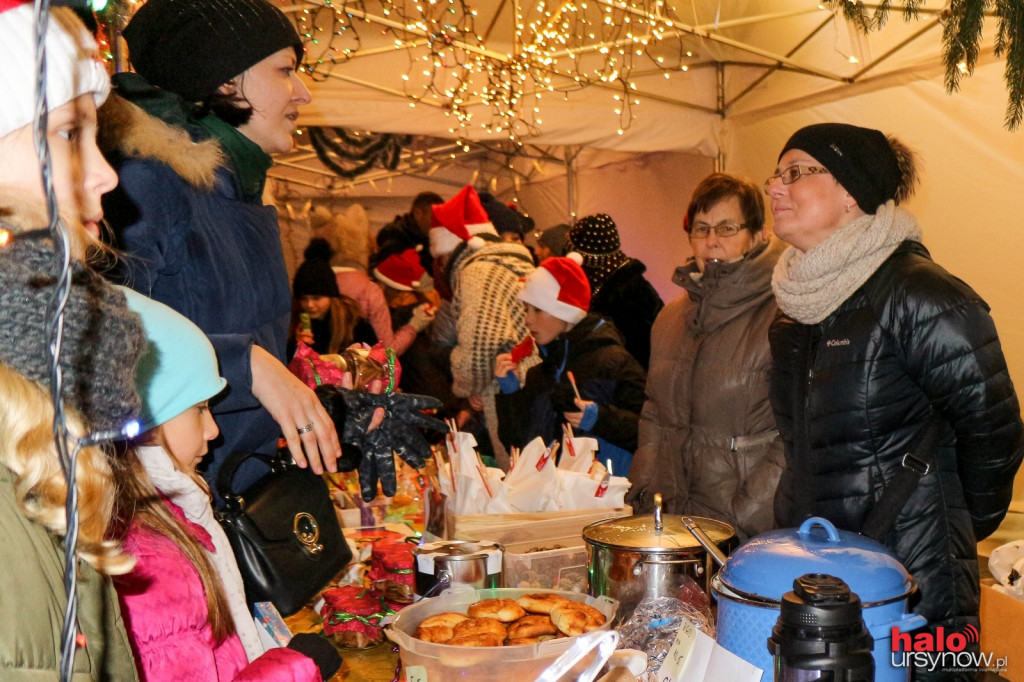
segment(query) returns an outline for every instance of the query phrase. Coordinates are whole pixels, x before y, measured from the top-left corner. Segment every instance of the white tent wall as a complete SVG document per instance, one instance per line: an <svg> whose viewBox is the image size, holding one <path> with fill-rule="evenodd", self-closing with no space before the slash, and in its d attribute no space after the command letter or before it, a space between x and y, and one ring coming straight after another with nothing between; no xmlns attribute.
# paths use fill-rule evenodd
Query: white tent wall
<svg viewBox="0 0 1024 682"><path fill-rule="evenodd" d="M578 217L605 212L614 219L619 229L623 252L644 262L648 267L647 277L666 302L679 297L681 290L670 281L674 269L690 257L691 251L681 225L690 196L697 183L713 169L713 160L707 157L684 153L662 152L636 155L626 160L602 165L590 165L585 154L577 174ZM519 192L520 203L542 229L568 220L567 179L562 176L548 181L524 185Z"/></svg>
<svg viewBox="0 0 1024 682"><path fill-rule="evenodd" d="M1003 125L1006 101L1002 62L984 64L969 78L963 80L961 93L947 95L939 72L900 86L837 98L826 95L810 99L767 116L740 116L726 121L726 169L761 179L773 173L779 152L791 134L802 126L818 122L839 121L876 128L900 138L920 154L922 180L915 195L906 205L916 216L924 232L925 243L937 262L972 286L991 306L1011 373L1019 393L1024 394L1024 294L1021 204L1019 198L1024 182L1024 132L1008 132ZM1015 507L1024 512L1024 476L1017 476Z"/></svg>

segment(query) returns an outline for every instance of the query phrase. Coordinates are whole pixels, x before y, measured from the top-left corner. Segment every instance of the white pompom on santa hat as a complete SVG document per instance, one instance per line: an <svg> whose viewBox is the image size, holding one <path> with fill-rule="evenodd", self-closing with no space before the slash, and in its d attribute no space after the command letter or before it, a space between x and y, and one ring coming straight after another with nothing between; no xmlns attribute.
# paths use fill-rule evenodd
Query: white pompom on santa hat
<svg viewBox="0 0 1024 682"><path fill-rule="evenodd" d="M468 242L470 249L480 249L487 242L476 235L485 234L498 235L485 210L477 193L472 186L467 185L457 194L445 203L432 205L432 225L429 232L430 252L433 257L438 258L449 254L463 241Z"/></svg>
<svg viewBox="0 0 1024 682"><path fill-rule="evenodd" d="M521 301L527 303L565 322L576 324L585 318L588 312L591 298L591 287L581 265L583 259L579 253L573 252L564 257L551 257L544 260L525 280L524 288L517 298Z"/></svg>

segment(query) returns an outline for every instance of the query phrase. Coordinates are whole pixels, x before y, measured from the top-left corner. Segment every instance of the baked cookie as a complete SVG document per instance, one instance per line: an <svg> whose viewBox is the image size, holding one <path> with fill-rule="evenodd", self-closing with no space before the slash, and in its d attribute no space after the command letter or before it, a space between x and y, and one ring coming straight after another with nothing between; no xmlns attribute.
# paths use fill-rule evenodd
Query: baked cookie
<svg viewBox="0 0 1024 682"><path fill-rule="evenodd" d="M469 618L455 625L453 629L453 636L456 638L481 634L493 634L503 641L507 636L506 627L500 622L492 618Z"/></svg>
<svg viewBox="0 0 1024 682"><path fill-rule="evenodd" d="M414 637L421 640L432 643L446 643L454 637L454 633L452 628L445 625L426 626L420 625L414 633Z"/></svg>
<svg viewBox="0 0 1024 682"><path fill-rule="evenodd" d="M503 639L491 633L480 633L482 634L468 635L454 638L445 643L452 646L475 647L502 647Z"/></svg>
<svg viewBox="0 0 1024 682"><path fill-rule="evenodd" d="M505 645L508 646L527 645L539 643L541 640L535 637L521 637L519 638L511 638L505 641Z"/></svg>
<svg viewBox="0 0 1024 682"><path fill-rule="evenodd" d="M583 634L588 623L588 619L586 614L580 610L574 608L569 604L559 604L552 608L550 615L550 619L559 631L570 637Z"/></svg>
<svg viewBox="0 0 1024 682"><path fill-rule="evenodd" d="M518 605L529 613L549 615L553 607L558 604L571 601L562 596L550 593L536 593L521 596L517 601Z"/></svg>
<svg viewBox="0 0 1024 682"><path fill-rule="evenodd" d="M467 612L470 618L490 618L506 623L510 623L526 615L525 610L515 601L511 599L486 599L474 603L469 606Z"/></svg>
<svg viewBox="0 0 1024 682"><path fill-rule="evenodd" d="M430 627L442 625L452 628L458 623L467 619L467 615L453 612L445 612L425 618L419 625L419 627Z"/></svg>
<svg viewBox="0 0 1024 682"><path fill-rule="evenodd" d="M535 614L537 615L527 615L511 624L508 629L508 636L511 639L522 638L535 638L544 635L555 635L558 631L550 617L543 615Z"/></svg>

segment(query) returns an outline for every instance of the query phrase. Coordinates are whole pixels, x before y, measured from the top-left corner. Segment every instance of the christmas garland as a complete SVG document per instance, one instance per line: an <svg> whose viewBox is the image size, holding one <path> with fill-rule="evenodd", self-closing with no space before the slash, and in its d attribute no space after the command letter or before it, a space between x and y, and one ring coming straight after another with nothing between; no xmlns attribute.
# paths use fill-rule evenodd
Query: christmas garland
<svg viewBox="0 0 1024 682"><path fill-rule="evenodd" d="M368 171L376 164L388 170L393 170L398 166L403 148L412 142L412 135L380 134L364 134L357 137L350 134L342 128L309 127L308 131L310 140L319 160L338 176L347 179L352 179Z"/></svg>

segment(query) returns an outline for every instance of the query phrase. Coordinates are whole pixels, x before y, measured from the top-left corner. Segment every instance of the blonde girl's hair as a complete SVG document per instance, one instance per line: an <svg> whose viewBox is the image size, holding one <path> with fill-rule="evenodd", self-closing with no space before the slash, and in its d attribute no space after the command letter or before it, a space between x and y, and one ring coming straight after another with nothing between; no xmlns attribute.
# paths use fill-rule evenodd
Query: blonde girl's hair
<svg viewBox="0 0 1024 682"><path fill-rule="evenodd" d="M14 490L17 502L26 518L42 526L55 535L64 537L67 527L65 509L67 486L53 437L54 410L46 390L0 362L0 460L15 476ZM121 543L108 539L107 533L113 514L115 487L106 454L100 447L85 447L77 455L76 478L79 523L76 554L99 572L110 575L127 574L135 564L133 558L123 553ZM81 419L72 409L66 408L66 424L73 435L80 436L85 432Z"/></svg>
<svg viewBox="0 0 1024 682"><path fill-rule="evenodd" d="M165 536L175 543L196 570L204 590L207 604L207 621L218 645L236 632L222 583L203 546L192 534L181 519L175 515L153 483L131 446L121 448L112 460L114 475L118 485L115 528L119 535L124 534L133 523L154 533ZM204 480L193 471L184 471L178 464L176 459L171 455L175 468L187 474L209 495L209 488ZM150 436L159 431L159 426L143 435Z"/></svg>
<svg viewBox="0 0 1024 682"><path fill-rule="evenodd" d="M339 353L353 343L355 327L360 318L360 310L358 304L350 298L346 297L339 298L331 297L330 311L332 327L331 339L329 345L329 353L334 354Z"/></svg>

